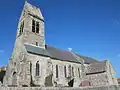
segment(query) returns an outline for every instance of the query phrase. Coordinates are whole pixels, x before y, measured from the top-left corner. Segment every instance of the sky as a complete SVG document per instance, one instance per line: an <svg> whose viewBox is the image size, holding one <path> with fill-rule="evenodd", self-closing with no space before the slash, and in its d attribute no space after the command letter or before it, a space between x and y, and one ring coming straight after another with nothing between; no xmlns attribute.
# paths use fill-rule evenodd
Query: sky
<svg viewBox="0 0 120 90"><path fill-rule="evenodd" d="M120 0L28 0L28 2L40 8L45 20L45 38L46 44L65 50L72 49L72 51L77 53L81 55L92 57L97 59L98 60L102 61L108 59L106 60L110 60L111 63L116 71L117 75L117 77L120 77ZM0 37L0 42L1 40L0 47L0 66L7 65L9 59L11 55L13 49L16 36L17 27L18 21L22 11L24 4L25 0L1 0L0 3L0 32L1 30Z"/></svg>

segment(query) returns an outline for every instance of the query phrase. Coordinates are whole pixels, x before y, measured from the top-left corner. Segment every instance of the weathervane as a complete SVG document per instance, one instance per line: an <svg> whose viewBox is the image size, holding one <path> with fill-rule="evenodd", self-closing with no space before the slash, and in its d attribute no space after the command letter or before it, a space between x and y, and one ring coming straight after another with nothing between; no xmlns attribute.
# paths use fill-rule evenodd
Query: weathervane
<svg viewBox="0 0 120 90"><path fill-rule="evenodd" d="M27 1L28 0L25 0L25 4Z"/></svg>

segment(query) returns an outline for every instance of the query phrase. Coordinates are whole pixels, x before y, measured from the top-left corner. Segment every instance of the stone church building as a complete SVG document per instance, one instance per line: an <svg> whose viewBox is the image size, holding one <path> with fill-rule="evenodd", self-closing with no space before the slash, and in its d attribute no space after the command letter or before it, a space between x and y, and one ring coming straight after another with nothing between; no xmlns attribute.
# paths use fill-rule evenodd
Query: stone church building
<svg viewBox="0 0 120 90"><path fill-rule="evenodd" d="M118 83L116 78L114 68L113 70L112 66L108 60L102 61L101 62L89 57L83 56L80 55L71 51L68 51L62 50L46 45L44 35L44 18L39 8L36 7L27 2L26 1L21 15L21 16L19 20L17 32L13 51L7 67L5 76L4 77L3 84L4 86L15 87L38 87L43 86L48 87L46 86L51 86L58 87L56 86L71 87L77 87L94 86L113 85L117 85Z"/></svg>

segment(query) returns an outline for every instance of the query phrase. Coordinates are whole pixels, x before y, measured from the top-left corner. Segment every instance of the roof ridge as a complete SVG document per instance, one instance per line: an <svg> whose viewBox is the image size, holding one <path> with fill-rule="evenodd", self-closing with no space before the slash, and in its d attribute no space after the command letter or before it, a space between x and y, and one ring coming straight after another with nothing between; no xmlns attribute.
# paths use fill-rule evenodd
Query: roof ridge
<svg viewBox="0 0 120 90"><path fill-rule="evenodd" d="M55 47L47 45L46 46L45 48L47 49L47 47L50 47L60 51L63 51L70 52L70 51L62 49Z"/></svg>

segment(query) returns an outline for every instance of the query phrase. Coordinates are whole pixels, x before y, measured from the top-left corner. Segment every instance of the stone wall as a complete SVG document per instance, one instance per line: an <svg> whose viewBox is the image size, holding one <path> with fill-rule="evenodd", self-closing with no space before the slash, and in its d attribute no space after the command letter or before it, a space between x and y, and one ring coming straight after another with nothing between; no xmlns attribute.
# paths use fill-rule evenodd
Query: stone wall
<svg viewBox="0 0 120 90"><path fill-rule="evenodd" d="M73 87L74 88L66 87L1 87L0 90L120 90L120 86L104 86L102 87L93 87L79 88L75 88Z"/></svg>
<svg viewBox="0 0 120 90"><path fill-rule="evenodd" d="M110 62L107 60L106 63L107 74L108 80L109 85L118 85L118 82L116 77L116 73Z"/></svg>
<svg viewBox="0 0 120 90"><path fill-rule="evenodd" d="M88 66L85 67L87 68L86 73L88 78L90 82L90 86L96 86L111 85L118 85L117 79L116 76L115 71L112 66L108 60L104 61L106 62L93 63L89 65L91 66L86 67Z"/></svg>
<svg viewBox="0 0 120 90"><path fill-rule="evenodd" d="M109 85L108 82L107 76L106 72L102 73L88 75L87 76L89 79L91 87L92 86L98 86Z"/></svg>
<svg viewBox="0 0 120 90"><path fill-rule="evenodd" d="M68 86L68 82L71 81L71 77L73 79L74 77L74 85L72 86L77 87L80 85L80 80L81 82L83 75L82 77L81 64L71 62L61 61L56 59L52 59L48 57L44 57L39 55L29 54L28 54L26 58L26 59L30 61L32 65L32 81L35 85L46 86L45 83L50 82L48 81L48 77L52 75L52 78L51 79L49 78L51 82L52 86L58 86L56 85L63 86ZM36 64L39 60L39 66L40 64L39 68L40 70L39 75L40 73L39 77L35 75L36 73L35 74L36 70ZM73 66L73 70L74 76L72 76L70 77L69 65L70 65L72 69ZM58 78L56 78L56 65L58 65ZM64 66L66 66L66 78L65 75ZM79 67L79 71L78 73L78 69ZM71 73L72 75L72 71L71 69ZM28 71L30 71L29 69ZM46 81L47 79L47 82Z"/></svg>
<svg viewBox="0 0 120 90"><path fill-rule="evenodd" d="M73 87L78 87L80 84L81 79L82 81L82 75L81 64L70 62L63 61L52 59L51 61L53 65L53 76L54 82L55 82L60 85L63 86L68 86L68 83L71 79L72 78L74 78L74 83ZM56 65L58 65L58 78L56 78ZM66 78L65 75L64 66L66 66ZM73 72L72 74L72 70L70 70L69 66L71 66L71 69L73 66ZM78 67L80 71L79 73L78 71ZM68 77L72 77L70 78Z"/></svg>

